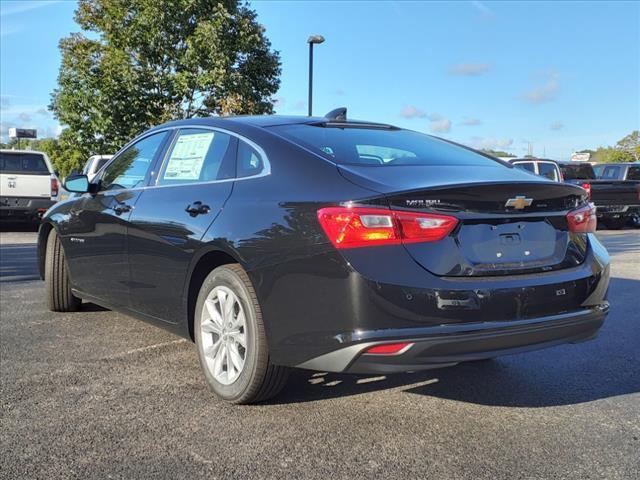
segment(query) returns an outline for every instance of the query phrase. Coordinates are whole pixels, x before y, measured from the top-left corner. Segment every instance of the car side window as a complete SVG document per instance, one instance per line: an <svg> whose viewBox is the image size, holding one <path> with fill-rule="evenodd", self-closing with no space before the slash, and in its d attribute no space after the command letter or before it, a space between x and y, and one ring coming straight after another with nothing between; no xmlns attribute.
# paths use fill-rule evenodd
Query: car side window
<svg viewBox="0 0 640 480"><path fill-rule="evenodd" d="M514 164L515 167L521 169L528 171L532 173L536 173L535 170L534 164L531 162L520 162Z"/></svg>
<svg viewBox="0 0 640 480"><path fill-rule="evenodd" d="M184 184L213 181L232 177L233 175L228 166L233 164L235 138L228 134L216 130L200 129L182 129L178 134L158 176L157 185Z"/></svg>
<svg viewBox="0 0 640 480"><path fill-rule="evenodd" d="M105 169L102 175L101 190L129 189L143 186L144 181L153 163L154 158L161 146L168 132L162 132L148 136L132 145L125 150L114 159Z"/></svg>
<svg viewBox="0 0 640 480"><path fill-rule="evenodd" d="M238 145L237 160L237 178L240 178L252 176L260 174L264 168L264 161L259 153L247 143L241 140L240 140Z"/></svg>
<svg viewBox="0 0 640 480"><path fill-rule="evenodd" d="M557 167L553 164L544 162L540 162L538 165L538 174L551 180L555 181L559 181Z"/></svg>
<svg viewBox="0 0 640 480"><path fill-rule="evenodd" d="M618 166L605 166L600 176L600 178L605 179L618 179L620 175L620 167Z"/></svg>
<svg viewBox="0 0 640 480"><path fill-rule="evenodd" d="M640 180L640 166L630 166L629 168L628 166L627 176L626 180Z"/></svg>

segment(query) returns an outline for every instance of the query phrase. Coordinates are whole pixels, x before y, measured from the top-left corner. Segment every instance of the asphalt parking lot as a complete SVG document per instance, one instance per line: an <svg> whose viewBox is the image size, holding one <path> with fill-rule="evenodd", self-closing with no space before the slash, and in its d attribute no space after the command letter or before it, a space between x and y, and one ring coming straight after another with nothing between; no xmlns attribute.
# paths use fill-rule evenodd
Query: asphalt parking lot
<svg viewBox="0 0 640 480"><path fill-rule="evenodd" d="M375 377L295 372L283 394L265 405L234 407L225 405L210 394L201 377L194 345L155 327L87 303L81 313L57 314L45 310L43 283L36 278L34 232L0 232L0 358L2 425L0 432L0 478L68 478L260 478L440 478L640 478L640 229L597 233L612 254L611 313L598 338L590 342L420 373Z"/></svg>

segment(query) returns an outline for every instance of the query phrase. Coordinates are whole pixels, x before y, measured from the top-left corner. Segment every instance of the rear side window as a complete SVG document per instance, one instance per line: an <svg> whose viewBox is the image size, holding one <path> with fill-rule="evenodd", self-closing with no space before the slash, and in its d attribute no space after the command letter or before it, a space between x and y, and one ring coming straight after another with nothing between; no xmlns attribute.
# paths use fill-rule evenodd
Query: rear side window
<svg viewBox="0 0 640 480"><path fill-rule="evenodd" d="M231 177L235 150L235 138L220 131L201 129L184 129L179 132L165 161L157 181L157 185L184 184L213 181Z"/></svg>
<svg viewBox="0 0 640 480"><path fill-rule="evenodd" d="M595 174L591 165L587 163L577 163L575 164L563 164L560 166L563 176L565 180L573 180L592 179L596 179Z"/></svg>
<svg viewBox="0 0 640 480"><path fill-rule="evenodd" d="M501 163L471 150L434 137L407 130L388 128L376 128L357 126L328 126L304 124L290 124L270 127L280 135L325 157L336 163L377 167L393 166L440 165L495 165Z"/></svg>
<svg viewBox="0 0 640 480"><path fill-rule="evenodd" d="M528 171L532 173L535 173L535 168L533 163L531 162L521 162L517 163L514 163L514 167Z"/></svg>
<svg viewBox="0 0 640 480"><path fill-rule="evenodd" d="M41 154L33 153L20 153L0 152L0 172L8 174L39 175L44 175L50 173L43 156Z"/></svg>
<svg viewBox="0 0 640 480"><path fill-rule="evenodd" d="M261 155L255 149L245 142L241 140L238 145L237 164L237 178L240 178L252 176L260 174L263 170L264 166L264 162Z"/></svg>
<svg viewBox="0 0 640 480"><path fill-rule="evenodd" d="M559 181L557 168L555 164L543 162L538 162L538 173L539 175L554 181Z"/></svg>
<svg viewBox="0 0 640 480"><path fill-rule="evenodd" d="M629 166L628 169L627 176L627 180L640 180L640 166Z"/></svg>

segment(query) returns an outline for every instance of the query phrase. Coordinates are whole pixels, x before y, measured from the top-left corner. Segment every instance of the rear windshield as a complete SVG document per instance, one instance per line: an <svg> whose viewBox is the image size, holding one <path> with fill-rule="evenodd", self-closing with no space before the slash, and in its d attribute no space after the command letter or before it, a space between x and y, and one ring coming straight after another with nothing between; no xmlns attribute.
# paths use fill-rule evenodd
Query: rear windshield
<svg viewBox="0 0 640 480"><path fill-rule="evenodd" d="M494 165L499 162L473 151L430 136L407 130L379 128L329 127L304 124L293 124L270 127L279 134L288 139L328 158L336 163L377 167L409 165Z"/></svg>
<svg viewBox="0 0 640 480"><path fill-rule="evenodd" d="M37 153L0 152L0 172L4 173L19 174L25 174L38 175L49 174L49 171L42 155Z"/></svg>
<svg viewBox="0 0 640 480"><path fill-rule="evenodd" d="M565 180L573 180L592 179L596 179L595 174L591 165L587 163L577 163L575 164L561 164L560 167L563 176Z"/></svg>

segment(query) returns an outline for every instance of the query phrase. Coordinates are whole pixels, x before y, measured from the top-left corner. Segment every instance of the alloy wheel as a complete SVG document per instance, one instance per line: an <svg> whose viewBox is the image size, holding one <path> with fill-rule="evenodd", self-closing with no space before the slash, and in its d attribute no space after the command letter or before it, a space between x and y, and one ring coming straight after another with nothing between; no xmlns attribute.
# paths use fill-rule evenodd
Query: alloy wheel
<svg viewBox="0 0 640 480"><path fill-rule="evenodd" d="M224 385L229 385L235 382L242 372L247 356L247 342L246 319L242 305L236 294L226 286L216 286L208 295L202 308L200 325L203 351L208 369L216 381Z"/></svg>

